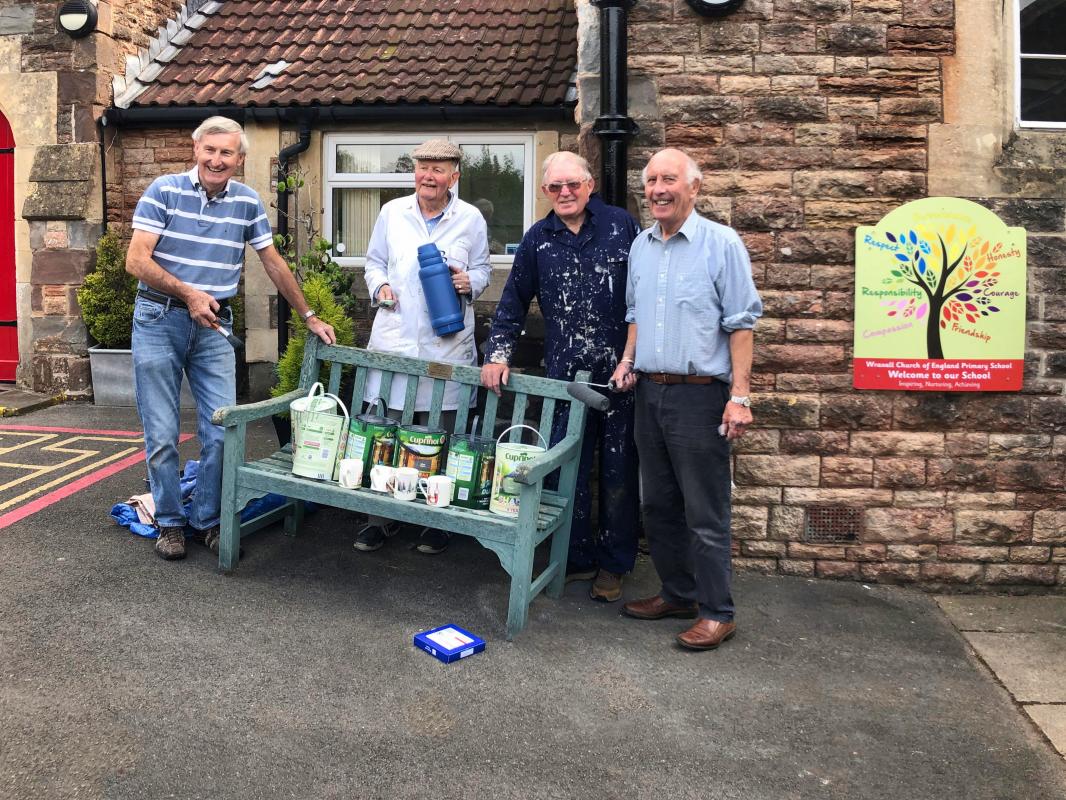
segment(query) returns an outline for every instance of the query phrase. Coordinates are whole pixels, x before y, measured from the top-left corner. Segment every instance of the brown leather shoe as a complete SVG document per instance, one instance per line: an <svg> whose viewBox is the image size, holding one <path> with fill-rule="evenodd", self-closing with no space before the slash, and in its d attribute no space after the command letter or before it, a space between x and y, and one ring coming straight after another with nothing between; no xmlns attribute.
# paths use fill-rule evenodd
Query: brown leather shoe
<svg viewBox="0 0 1066 800"><path fill-rule="evenodd" d="M676 637L678 643L683 647L693 650L709 650L716 649L720 644L733 636L736 630L736 626L733 622L724 623L712 619L700 618L693 626Z"/></svg>
<svg viewBox="0 0 1066 800"><path fill-rule="evenodd" d="M687 619L697 618L698 612L697 605L677 605L669 603L660 596L656 596L626 603L623 607L623 612L627 615L638 619L649 620L656 620L668 617L675 617Z"/></svg>

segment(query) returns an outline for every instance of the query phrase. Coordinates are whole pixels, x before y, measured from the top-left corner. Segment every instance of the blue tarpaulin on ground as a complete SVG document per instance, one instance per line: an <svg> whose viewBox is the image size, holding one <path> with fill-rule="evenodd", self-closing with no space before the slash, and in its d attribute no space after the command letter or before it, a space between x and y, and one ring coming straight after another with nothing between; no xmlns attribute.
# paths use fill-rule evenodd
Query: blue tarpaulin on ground
<svg viewBox="0 0 1066 800"><path fill-rule="evenodd" d="M117 524L127 528L134 534L147 538L158 538L158 530L155 526L140 522L136 510L128 503L124 502L113 505L110 514ZM271 493L251 501L241 513L241 521L245 522L282 505L287 502L287 497ZM186 463L180 482L183 503L187 515L198 470L198 462L191 460ZM312 504L305 504L306 510L312 510ZM186 535L192 535L190 529Z"/></svg>

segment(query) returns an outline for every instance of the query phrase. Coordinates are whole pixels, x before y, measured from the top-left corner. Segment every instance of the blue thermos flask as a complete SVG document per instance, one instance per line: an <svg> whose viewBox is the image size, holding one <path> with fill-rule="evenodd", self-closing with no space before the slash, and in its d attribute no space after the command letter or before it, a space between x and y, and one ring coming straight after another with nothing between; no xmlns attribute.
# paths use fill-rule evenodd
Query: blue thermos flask
<svg viewBox="0 0 1066 800"><path fill-rule="evenodd" d="M434 243L428 243L418 248L417 255L420 267L419 276L434 332L438 336L445 336L464 329L464 317L459 298L452 283L451 272L440 251Z"/></svg>

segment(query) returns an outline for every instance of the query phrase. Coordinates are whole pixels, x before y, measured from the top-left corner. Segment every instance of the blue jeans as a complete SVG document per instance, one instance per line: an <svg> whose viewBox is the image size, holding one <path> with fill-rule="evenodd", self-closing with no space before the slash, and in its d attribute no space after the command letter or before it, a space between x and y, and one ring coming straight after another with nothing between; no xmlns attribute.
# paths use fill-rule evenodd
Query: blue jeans
<svg viewBox="0 0 1066 800"><path fill-rule="evenodd" d="M135 304L132 337L135 394L145 437L147 466L158 526L191 526L202 531L219 523L224 429L211 423L214 410L235 403L235 358L231 345L218 331L195 324L186 309L138 297ZM187 519L181 502L178 442L180 429L179 394L183 371L187 376L197 409L197 429L200 442L199 471ZM219 312L219 321L228 328L232 323L232 311L227 309Z"/></svg>

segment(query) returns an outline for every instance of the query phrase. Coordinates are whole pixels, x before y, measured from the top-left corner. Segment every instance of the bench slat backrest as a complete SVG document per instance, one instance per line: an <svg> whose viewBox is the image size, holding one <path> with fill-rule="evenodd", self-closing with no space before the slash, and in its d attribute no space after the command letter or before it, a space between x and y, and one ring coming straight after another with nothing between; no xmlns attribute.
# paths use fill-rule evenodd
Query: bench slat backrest
<svg viewBox="0 0 1066 800"><path fill-rule="evenodd" d="M495 394L481 389L479 368L469 366L458 366L369 351L360 348L329 346L312 336L307 341L301 373L301 386L307 389L317 380L323 363L329 363L328 391L337 395L345 373L354 370L351 395L342 397L353 417L365 412L364 398L369 372L374 369L382 371L379 397L389 398L395 376L415 376L432 382L429 426L439 427L446 383L451 382L459 385L459 400L453 433L466 434L469 425L470 403L476 400L478 391L484 391L485 396L479 434L487 438L495 435L499 400ZM531 398L542 398L539 429L545 440L549 439L556 410L582 404L568 395L564 384L538 377L512 373L504 390L513 395L514 403L509 425L524 425ZM408 426L413 421L419 380L408 379L400 423ZM567 434L579 434L585 416L583 406L580 414L570 414ZM535 437L519 427L508 433L508 441L535 441ZM587 374L579 373L577 380L588 380ZM375 406L370 413L381 413L382 409Z"/></svg>

